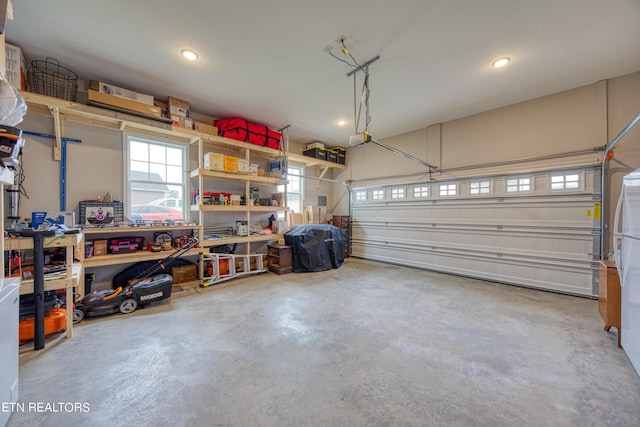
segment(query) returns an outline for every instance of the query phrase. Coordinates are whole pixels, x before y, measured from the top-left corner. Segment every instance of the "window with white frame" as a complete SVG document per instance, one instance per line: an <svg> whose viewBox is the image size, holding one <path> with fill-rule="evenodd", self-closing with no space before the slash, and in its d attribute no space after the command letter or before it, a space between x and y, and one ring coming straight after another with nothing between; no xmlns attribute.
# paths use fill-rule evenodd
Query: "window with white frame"
<svg viewBox="0 0 640 427"><path fill-rule="evenodd" d="M126 189L128 205L127 214L131 220L142 220L146 221L165 220L182 221L185 217L184 207L191 205L190 198L186 190L186 146L173 143L130 135L126 135L125 141L127 154L126 179Z"/></svg>
<svg viewBox="0 0 640 427"><path fill-rule="evenodd" d="M293 213L301 213L304 198L303 187L303 181L302 177L304 174L304 168L291 165L287 167L287 179L288 183L286 188L287 196L287 206ZM285 192L285 185L277 185L277 192Z"/></svg>
<svg viewBox="0 0 640 427"><path fill-rule="evenodd" d="M580 188L580 174L569 174L567 175L563 175L551 176L551 190L575 190Z"/></svg>
<svg viewBox="0 0 640 427"><path fill-rule="evenodd" d="M429 186L415 186L413 190L413 197L416 198L421 198L428 197L429 195Z"/></svg>
<svg viewBox="0 0 640 427"><path fill-rule="evenodd" d="M372 193L372 199L375 200L380 200L384 199L385 195L384 190L373 190Z"/></svg>
<svg viewBox="0 0 640 427"><path fill-rule="evenodd" d="M439 187L440 196L453 196L457 195L457 185L458 184L455 183L451 184L441 184Z"/></svg>
<svg viewBox="0 0 640 427"><path fill-rule="evenodd" d="M405 188L393 188L391 191L391 198L394 199L398 199L405 198Z"/></svg>
<svg viewBox="0 0 640 427"><path fill-rule="evenodd" d="M471 182L469 188L470 194L474 195L483 194L490 194L491 190L490 181L480 181L478 182Z"/></svg>
<svg viewBox="0 0 640 427"><path fill-rule="evenodd" d="M366 191L356 191L355 194L355 201L366 201Z"/></svg>
<svg viewBox="0 0 640 427"><path fill-rule="evenodd" d="M531 178L527 177L528 178L516 178L507 180L507 192L528 192L532 190L532 182Z"/></svg>

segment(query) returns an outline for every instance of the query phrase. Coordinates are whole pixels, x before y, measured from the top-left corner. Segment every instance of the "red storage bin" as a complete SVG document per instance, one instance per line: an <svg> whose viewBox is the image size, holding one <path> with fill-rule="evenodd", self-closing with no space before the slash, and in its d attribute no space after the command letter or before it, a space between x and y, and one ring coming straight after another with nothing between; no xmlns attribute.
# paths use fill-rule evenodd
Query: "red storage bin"
<svg viewBox="0 0 640 427"><path fill-rule="evenodd" d="M224 137L275 149L280 149L281 134L270 129L266 126L253 123L241 118L218 119L214 123L218 130L218 135Z"/></svg>

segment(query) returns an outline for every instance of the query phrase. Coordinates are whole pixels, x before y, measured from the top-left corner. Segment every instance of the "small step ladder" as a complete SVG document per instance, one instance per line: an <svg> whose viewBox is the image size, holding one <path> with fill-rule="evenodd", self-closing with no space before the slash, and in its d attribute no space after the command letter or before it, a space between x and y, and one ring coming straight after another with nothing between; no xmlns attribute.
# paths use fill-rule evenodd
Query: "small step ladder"
<svg viewBox="0 0 640 427"><path fill-rule="evenodd" d="M264 267L263 258L262 254L237 255L233 254L226 254L209 253L205 254L201 254L201 264L203 267L202 280L200 287L205 287L246 275L263 273L267 271ZM254 264L252 270L252 261Z"/></svg>

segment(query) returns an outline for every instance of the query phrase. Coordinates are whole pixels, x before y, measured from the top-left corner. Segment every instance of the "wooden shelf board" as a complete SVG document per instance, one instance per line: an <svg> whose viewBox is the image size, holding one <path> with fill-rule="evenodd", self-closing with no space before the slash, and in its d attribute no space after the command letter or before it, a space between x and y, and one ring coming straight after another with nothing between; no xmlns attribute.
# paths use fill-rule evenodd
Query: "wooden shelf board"
<svg viewBox="0 0 640 427"><path fill-rule="evenodd" d="M327 167L331 169L346 169L346 165L313 158L302 155L292 153L288 153L288 160L291 162L299 163L303 164L308 167L315 166L323 167Z"/></svg>
<svg viewBox="0 0 640 427"><path fill-rule="evenodd" d="M249 236L236 236L219 238L209 239L205 239L200 245L206 248L215 246L232 244L237 243L248 243L266 241L272 240L276 240L280 239L284 235L280 234L266 234L264 235L256 234Z"/></svg>
<svg viewBox="0 0 640 427"><path fill-rule="evenodd" d="M196 169L190 172L190 177L193 178L200 176L225 180L262 183L274 185L285 185L289 181L278 178L246 174L229 173L202 169Z"/></svg>
<svg viewBox="0 0 640 427"><path fill-rule="evenodd" d="M125 254L114 254L97 256L85 259L83 263L85 268L132 263L143 261L156 260L164 259L176 251L177 250L156 252L151 252L143 250ZM194 256L202 252L202 248L193 248L181 256Z"/></svg>
<svg viewBox="0 0 640 427"><path fill-rule="evenodd" d="M48 248L59 247L76 246L83 240L83 233L79 233L75 234L68 234L60 236L44 237L43 247ZM4 251L13 250L18 250L33 249L33 239L30 237L19 237L15 238L4 238ZM8 234L11 234L10 230Z"/></svg>
<svg viewBox="0 0 640 427"><path fill-rule="evenodd" d="M136 233L160 231L188 230L199 229L200 225L194 225L190 226L184 225L186 226L151 226L129 227L120 227L98 228L84 228L84 235L105 234L117 234Z"/></svg>
<svg viewBox="0 0 640 427"><path fill-rule="evenodd" d="M273 212L284 211L288 209L284 207L274 206L256 206L234 205L191 205L191 211L200 211L207 212L205 211L216 212Z"/></svg>
<svg viewBox="0 0 640 427"><path fill-rule="evenodd" d="M83 267L80 262L74 262L72 269L72 274L70 278L62 275L51 276L45 275L44 280L44 287L45 291L60 289L68 287L69 280L71 285L77 287L81 283L80 278L82 275ZM34 280L26 280L22 279L20 287L20 294L29 294L33 293L34 284Z"/></svg>

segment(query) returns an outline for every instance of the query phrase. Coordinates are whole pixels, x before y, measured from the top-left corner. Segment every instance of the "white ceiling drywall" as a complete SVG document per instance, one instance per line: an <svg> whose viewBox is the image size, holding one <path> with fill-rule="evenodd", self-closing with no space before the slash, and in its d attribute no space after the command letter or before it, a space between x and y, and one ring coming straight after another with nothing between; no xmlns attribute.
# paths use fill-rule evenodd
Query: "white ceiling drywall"
<svg viewBox="0 0 640 427"><path fill-rule="evenodd" d="M5 38L21 47L29 60L51 57L78 73L81 79L100 80L164 98L169 95L189 100L192 110L218 117L240 116L278 128L291 124L290 137L303 142L317 139L333 145L348 145L348 137L353 134L354 82L345 76L352 68L328 55L323 49L332 44L334 54L346 59L337 48L340 37L360 64L378 55L380 59L370 66L371 134L378 139L640 70L640 0L334 0L220 1L202 0L168 1L112 0L108 1L34 0L14 0L14 21L7 21ZM184 47L194 48L201 56L199 61L190 64L177 54ZM489 62L500 56L512 56L513 62L503 69L492 69ZM350 124L341 129L335 124L338 118L346 118Z"/></svg>

